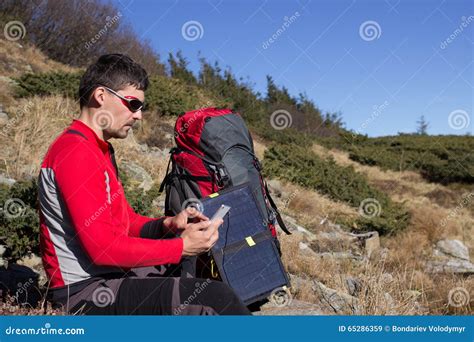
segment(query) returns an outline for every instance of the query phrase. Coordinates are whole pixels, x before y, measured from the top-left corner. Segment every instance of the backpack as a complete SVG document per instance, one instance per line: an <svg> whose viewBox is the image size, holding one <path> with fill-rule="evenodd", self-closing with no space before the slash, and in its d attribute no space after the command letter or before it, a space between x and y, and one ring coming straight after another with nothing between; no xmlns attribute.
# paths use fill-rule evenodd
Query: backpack
<svg viewBox="0 0 474 342"><path fill-rule="evenodd" d="M267 185L261 174L262 167L254 152L253 141L249 131L240 115L229 109L203 108L182 114L177 119L174 130L176 146L170 150L170 158L165 176L160 187L160 192L166 189L165 206L165 215L174 216L184 209L189 204L193 206L201 199L221 190L247 183L255 195L257 204L268 228L271 232L279 251L280 247L277 237L275 226L276 221L286 234L291 234L286 227L268 189Z"/></svg>

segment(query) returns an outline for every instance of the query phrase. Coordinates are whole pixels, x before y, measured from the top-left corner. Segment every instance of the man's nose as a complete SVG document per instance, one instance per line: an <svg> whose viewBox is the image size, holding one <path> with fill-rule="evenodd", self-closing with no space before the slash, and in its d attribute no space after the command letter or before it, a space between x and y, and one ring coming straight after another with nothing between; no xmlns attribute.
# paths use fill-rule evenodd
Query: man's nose
<svg viewBox="0 0 474 342"><path fill-rule="evenodd" d="M142 111L140 110L136 111L138 112L134 112L132 118L136 120L142 120Z"/></svg>

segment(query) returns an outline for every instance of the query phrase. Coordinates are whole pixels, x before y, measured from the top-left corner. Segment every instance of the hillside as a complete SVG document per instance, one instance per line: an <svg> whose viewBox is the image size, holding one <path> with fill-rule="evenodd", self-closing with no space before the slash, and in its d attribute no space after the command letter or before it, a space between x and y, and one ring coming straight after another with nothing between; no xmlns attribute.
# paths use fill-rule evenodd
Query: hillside
<svg viewBox="0 0 474 342"><path fill-rule="evenodd" d="M154 75L147 96L149 107L140 126L126 140L113 142L129 200L136 210L146 215L160 215L163 197L158 195L157 188L165 172L169 150L173 145L173 124L179 112L207 106L230 106L240 111L253 133L256 150L281 208L294 231L292 236L281 235L284 264L292 278L293 311L345 314L473 314L474 266L471 262L474 254L473 156L474 144L472 137L399 137L370 139L362 138L347 144L343 137L348 133L334 117L326 116L308 99L290 97L285 89L277 87L269 78L269 95L265 98L257 96L248 85L240 83L231 75L203 62L203 77L199 80L186 74L186 63L177 63L169 75ZM37 49L0 39L0 118L1 164L0 202L5 212L8 200L16 199L21 215L2 215L0 223L0 245L7 247L3 259L28 265L40 272L40 266L29 255L38 253L35 179L42 159L49 145L79 111L74 96L81 70L49 60ZM283 130L273 129L270 113L281 107L292 114L293 125ZM443 138L452 148L443 155L432 147L442 145ZM411 160L400 167L400 150ZM417 164L420 155L431 156ZM454 164L454 158L461 161L462 168ZM266 312L275 313L270 306ZM391 145L398 138L399 144Z"/></svg>

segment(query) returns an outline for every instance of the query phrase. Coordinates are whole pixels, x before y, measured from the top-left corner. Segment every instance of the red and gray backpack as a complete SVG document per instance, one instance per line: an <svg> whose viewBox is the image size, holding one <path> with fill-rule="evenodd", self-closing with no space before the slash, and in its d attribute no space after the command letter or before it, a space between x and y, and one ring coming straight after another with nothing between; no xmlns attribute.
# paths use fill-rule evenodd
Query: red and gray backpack
<svg viewBox="0 0 474 342"><path fill-rule="evenodd" d="M261 165L254 152L253 141L249 131L240 115L229 109L203 108L182 114L177 119L174 130L176 146L170 152L171 156L166 175L160 187L160 191L166 190L165 207L165 215L172 216L183 210L183 204L194 199L199 199L227 188L247 183L256 196L257 202L277 245L275 225L276 221L285 233L290 234L283 221L274 202L271 197L266 183L261 174Z"/></svg>

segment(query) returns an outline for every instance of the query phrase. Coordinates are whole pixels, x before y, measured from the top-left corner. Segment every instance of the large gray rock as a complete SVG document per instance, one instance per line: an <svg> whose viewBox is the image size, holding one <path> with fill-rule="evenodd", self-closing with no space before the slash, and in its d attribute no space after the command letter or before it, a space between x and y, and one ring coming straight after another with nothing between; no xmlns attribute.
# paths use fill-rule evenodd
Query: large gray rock
<svg viewBox="0 0 474 342"><path fill-rule="evenodd" d="M427 261L426 268L429 273L453 273L469 275L470 274L474 274L474 264L466 260L455 258L448 259L438 259Z"/></svg>
<svg viewBox="0 0 474 342"><path fill-rule="evenodd" d="M121 169L134 181L140 183L139 187L146 191L147 191L153 186L153 181L151 177L146 170L137 164L131 161L123 161L120 165Z"/></svg>
<svg viewBox="0 0 474 342"><path fill-rule="evenodd" d="M437 242L435 249L435 255L442 256L448 256L466 260L470 261L469 260L469 252L468 247L464 245L461 241L457 240L451 240L445 239Z"/></svg>
<svg viewBox="0 0 474 342"><path fill-rule="evenodd" d="M327 287L320 282L314 281L313 289L319 296L320 301L327 306L332 309L334 313L339 314L360 314L361 312L359 301L357 298L350 295Z"/></svg>
<svg viewBox="0 0 474 342"><path fill-rule="evenodd" d="M452 273L469 275L470 274L474 274L474 264L470 262L469 253L468 249L460 240L451 240L445 239L437 242L434 249L432 259L426 263L426 268L429 273Z"/></svg>
<svg viewBox="0 0 474 342"><path fill-rule="evenodd" d="M282 213L281 215L284 222L289 230L293 233L302 234L305 240L309 242L313 241L317 239L316 235L305 228L299 225L294 218L291 217Z"/></svg>

